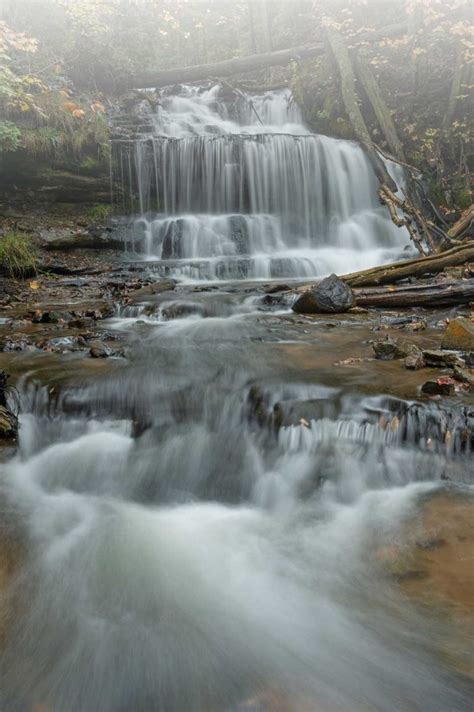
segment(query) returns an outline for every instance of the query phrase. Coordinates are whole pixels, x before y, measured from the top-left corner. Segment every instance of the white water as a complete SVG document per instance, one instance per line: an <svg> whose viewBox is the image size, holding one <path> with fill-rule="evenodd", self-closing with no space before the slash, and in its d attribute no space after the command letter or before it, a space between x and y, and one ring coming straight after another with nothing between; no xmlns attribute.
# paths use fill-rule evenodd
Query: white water
<svg viewBox="0 0 474 712"><path fill-rule="evenodd" d="M0 711L5 712L467 712L472 708L466 681L445 664L445 625L404 598L376 554L402 537L404 523L419 515L424 497L445 486L445 476L462 489L471 470L464 421L456 414L449 423L450 443L443 441L446 413L434 411L417 420L410 409L397 432L379 427L394 415L386 399L368 399L313 382L287 383L292 364L274 350L274 326L286 335L292 326L276 309L266 324L255 297L242 282L214 292L175 291L150 304L126 307L122 316L105 327L127 330L132 344L127 363L107 376L58 391L33 384L31 376L19 385L23 408L18 452L0 467L0 546L13 553L17 568L0 586ZM184 214L139 217L150 256L154 253L176 273L202 279L315 274L365 265L400 240L370 191L373 178L362 152L354 145L306 135L300 140L297 108L288 106L286 93L256 99L258 114L275 129L260 140L247 103L238 107L248 138L236 138L236 118L218 114L212 92L171 99L156 121L170 138L138 143L143 209L152 195L156 151L176 152L161 190L184 209ZM240 158L255 186L240 198L224 190L216 176L227 167L217 157L240 142ZM226 210L206 210L204 183L178 171L179 154L191 145L202 148L214 196ZM275 407L290 408L311 403L310 422L274 428ZM183 226L174 236L183 255L165 259L162 252L180 219ZM263 209L243 212L247 198ZM210 125L228 134L210 139ZM290 119L286 137L274 131ZM253 383L264 384L261 397L252 392ZM312 183L313 171L321 169L321 184ZM173 319L174 306L185 308Z"/></svg>
<svg viewBox="0 0 474 712"><path fill-rule="evenodd" d="M206 279L306 277L353 270L381 263L399 255L409 242L406 231L395 226L377 199L377 182L366 156L357 144L311 134L303 125L299 110L286 90L255 97L239 97L230 104L221 98L221 88L217 86L207 91L183 86L181 95L165 97L154 119L154 131L136 141L134 148L135 175L139 212L143 215L134 224L135 243L148 258L180 261L171 274ZM397 180L402 181L400 171L392 164ZM246 258L237 263L235 257Z"/></svg>

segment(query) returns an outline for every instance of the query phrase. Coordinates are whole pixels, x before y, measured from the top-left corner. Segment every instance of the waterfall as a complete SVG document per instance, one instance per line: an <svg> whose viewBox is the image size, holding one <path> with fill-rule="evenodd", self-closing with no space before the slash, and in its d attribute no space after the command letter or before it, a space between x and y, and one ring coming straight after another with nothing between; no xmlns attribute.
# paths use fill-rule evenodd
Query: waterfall
<svg viewBox="0 0 474 712"><path fill-rule="evenodd" d="M148 123L131 145L119 143L115 148L116 162L128 173L130 210L140 214L132 220L134 244L146 257L160 261L163 269L172 273L200 279L263 278L291 278L320 276L333 271L349 271L381 263L399 252L409 242L406 231L395 226L377 197L377 181L367 157L357 144L310 133L304 126L299 109L288 90L272 91L252 98L234 94L217 85L209 90L192 87L173 88L174 94L165 94L155 114L147 117ZM132 202L135 189L136 205Z"/></svg>

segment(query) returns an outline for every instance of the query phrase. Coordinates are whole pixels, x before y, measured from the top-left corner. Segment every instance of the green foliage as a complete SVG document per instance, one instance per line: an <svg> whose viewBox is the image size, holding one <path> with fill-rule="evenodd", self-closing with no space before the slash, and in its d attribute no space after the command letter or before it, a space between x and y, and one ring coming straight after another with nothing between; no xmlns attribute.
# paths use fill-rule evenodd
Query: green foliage
<svg viewBox="0 0 474 712"><path fill-rule="evenodd" d="M21 234L9 233L0 239L0 264L3 271L10 277L23 278L29 275L36 273L37 267L37 255L29 237Z"/></svg>
<svg viewBox="0 0 474 712"><path fill-rule="evenodd" d="M110 216L112 212L112 207L109 205L102 204L98 204L88 209L88 216L92 221L103 222L107 220Z"/></svg>
<svg viewBox="0 0 474 712"><path fill-rule="evenodd" d="M0 153L3 151L15 151L20 146L21 138L21 130L12 121L0 121Z"/></svg>

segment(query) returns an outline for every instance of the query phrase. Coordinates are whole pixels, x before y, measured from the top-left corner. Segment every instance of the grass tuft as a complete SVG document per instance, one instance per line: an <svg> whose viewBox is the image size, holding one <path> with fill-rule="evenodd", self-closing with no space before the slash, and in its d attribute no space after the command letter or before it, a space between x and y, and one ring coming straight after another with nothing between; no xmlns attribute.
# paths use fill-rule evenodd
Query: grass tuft
<svg viewBox="0 0 474 712"><path fill-rule="evenodd" d="M21 234L9 233L0 239L0 266L2 271L12 278L23 278L37 273L37 256L36 251L29 237Z"/></svg>

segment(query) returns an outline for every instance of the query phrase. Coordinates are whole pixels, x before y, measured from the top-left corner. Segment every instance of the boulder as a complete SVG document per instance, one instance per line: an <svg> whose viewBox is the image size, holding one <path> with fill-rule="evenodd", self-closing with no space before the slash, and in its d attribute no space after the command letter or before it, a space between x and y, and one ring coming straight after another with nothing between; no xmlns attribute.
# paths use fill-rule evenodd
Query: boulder
<svg viewBox="0 0 474 712"><path fill-rule="evenodd" d="M474 350L474 323L463 317L458 317L450 322L447 327L446 331L442 340L441 347L444 349L450 349L468 351Z"/></svg>
<svg viewBox="0 0 474 712"><path fill-rule="evenodd" d="M188 302L175 302L167 304L162 307L161 314L164 319L169 320L183 318L194 315L204 316L205 312L203 305L198 303Z"/></svg>
<svg viewBox="0 0 474 712"><path fill-rule="evenodd" d="M372 345L373 350L377 359L386 360L390 360L401 359L414 354L421 354L418 349L415 349L401 345L396 341L390 337L388 337L382 341L374 342Z"/></svg>
<svg viewBox="0 0 474 712"><path fill-rule="evenodd" d="M323 280L317 285L311 289L303 293L297 300L293 306L293 310L298 313L342 313L347 311L354 305L354 298L351 288L334 274L333 274Z"/></svg>
<svg viewBox="0 0 474 712"><path fill-rule="evenodd" d="M450 379L436 379L438 380L428 381L424 383L421 389L422 393L429 395L443 395L445 396L454 395L455 391L455 387L454 382Z"/></svg>

